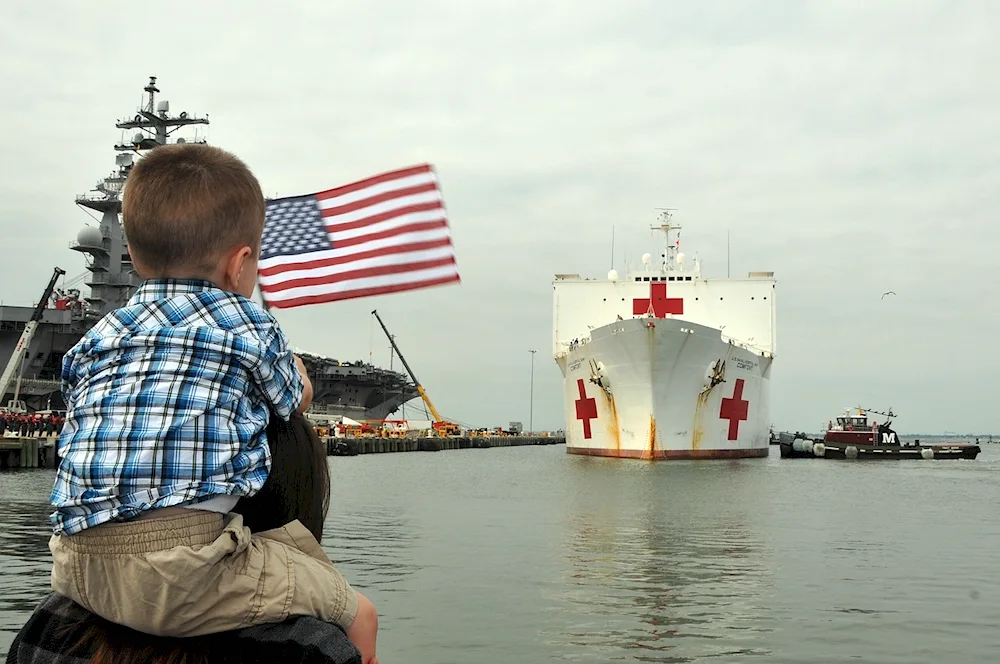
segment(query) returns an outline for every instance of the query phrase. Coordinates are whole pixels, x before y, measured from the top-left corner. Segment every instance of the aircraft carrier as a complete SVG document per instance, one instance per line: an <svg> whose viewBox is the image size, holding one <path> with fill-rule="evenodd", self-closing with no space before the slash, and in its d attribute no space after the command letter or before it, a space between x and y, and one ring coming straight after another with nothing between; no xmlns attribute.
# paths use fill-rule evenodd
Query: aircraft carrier
<svg viewBox="0 0 1000 664"><path fill-rule="evenodd" d="M117 153L115 170L97 183L93 190L76 198L77 205L100 215L98 225L84 227L69 245L85 262L86 271L76 278L63 283L53 294L22 361L18 378L0 399L4 405L17 394L29 410L64 409L58 383L62 357L102 316L126 302L140 282L130 260L120 218L122 189L136 156L161 145L176 142L206 142L196 134L198 125L209 125L208 117L197 117L184 112L171 116L169 101L156 101L156 77L150 77L143 103L136 113L118 121L115 126L122 131L122 139L113 147ZM302 357L314 386L313 414L334 418L342 415L358 420L384 420L407 402L419 396L416 386L403 374L360 361L344 362L304 352ZM30 306L0 306L0 363L6 363L35 308L35 303ZM174 136L178 131L195 127L194 137Z"/></svg>

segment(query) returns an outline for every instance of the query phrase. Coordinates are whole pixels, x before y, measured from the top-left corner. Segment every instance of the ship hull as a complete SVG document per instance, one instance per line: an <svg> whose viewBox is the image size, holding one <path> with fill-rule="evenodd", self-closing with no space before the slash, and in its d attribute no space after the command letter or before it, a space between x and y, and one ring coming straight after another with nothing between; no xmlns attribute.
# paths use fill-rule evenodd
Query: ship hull
<svg viewBox="0 0 1000 664"><path fill-rule="evenodd" d="M771 357L723 340L720 330L675 318L634 318L592 329L587 342L574 346L556 359L564 377L567 454L644 459L723 459L767 457L770 439L770 414L769 410Z"/></svg>
<svg viewBox="0 0 1000 664"><path fill-rule="evenodd" d="M382 420L397 412L402 405L420 396L413 385L403 374L360 362L345 363L306 353L300 353L312 381L314 392L311 412L328 417L346 416L358 420ZM22 378L19 384L14 380L0 399L0 405L5 405L16 395L30 410L65 409L65 404L60 389L60 374L64 354L75 345L94 321L72 319L69 312L46 309L43 319L31 341L29 351L20 371ZM9 358L34 308L6 306L0 309L0 358Z"/></svg>

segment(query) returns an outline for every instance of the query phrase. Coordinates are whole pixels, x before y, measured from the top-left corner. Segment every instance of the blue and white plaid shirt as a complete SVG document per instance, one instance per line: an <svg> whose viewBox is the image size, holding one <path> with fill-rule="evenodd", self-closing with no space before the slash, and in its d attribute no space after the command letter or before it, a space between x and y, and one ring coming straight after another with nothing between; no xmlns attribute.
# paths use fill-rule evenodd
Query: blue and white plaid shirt
<svg viewBox="0 0 1000 664"><path fill-rule="evenodd" d="M285 419L301 404L303 384L285 337L274 318L250 300L199 280L146 280L126 305L102 318L63 358L62 387L68 410L59 442L60 463L50 501L57 508L51 517L54 533L73 534L109 521L130 519L147 510L204 500L217 495L248 496L261 488L271 467L265 432L271 409Z"/></svg>

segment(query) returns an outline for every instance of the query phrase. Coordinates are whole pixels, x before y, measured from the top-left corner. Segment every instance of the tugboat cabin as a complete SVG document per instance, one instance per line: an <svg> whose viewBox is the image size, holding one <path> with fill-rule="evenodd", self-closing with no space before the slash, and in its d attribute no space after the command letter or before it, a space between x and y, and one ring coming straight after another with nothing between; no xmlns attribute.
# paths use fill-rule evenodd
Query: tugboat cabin
<svg viewBox="0 0 1000 664"><path fill-rule="evenodd" d="M824 438L826 442L832 442L862 444L880 444L875 435L879 430L876 422L869 422L867 413L861 409L850 409L844 414L837 417L835 421L828 422L826 434Z"/></svg>

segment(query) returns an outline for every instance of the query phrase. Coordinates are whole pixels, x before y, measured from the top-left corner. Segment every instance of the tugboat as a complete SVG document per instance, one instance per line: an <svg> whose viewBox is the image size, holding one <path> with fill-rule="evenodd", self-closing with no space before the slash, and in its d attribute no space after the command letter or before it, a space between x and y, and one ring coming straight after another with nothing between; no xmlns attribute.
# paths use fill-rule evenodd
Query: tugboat
<svg viewBox="0 0 1000 664"><path fill-rule="evenodd" d="M828 423L822 439L811 438L800 432L779 434L780 456L784 458L803 458L807 457L844 459L975 459L981 450L979 444L959 443L921 444L918 438L910 442L902 441L891 427L891 418L896 417L891 408L886 412L857 408L853 408ZM884 416L885 420L880 424L875 420L869 421L869 413Z"/></svg>

